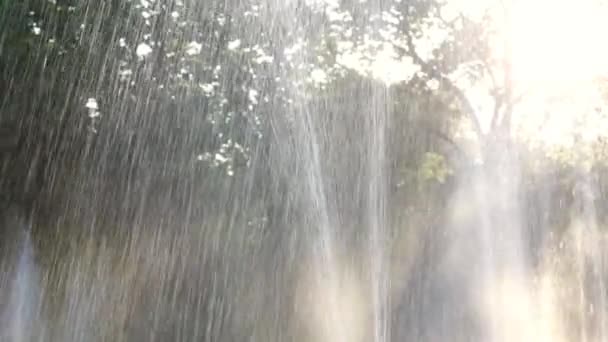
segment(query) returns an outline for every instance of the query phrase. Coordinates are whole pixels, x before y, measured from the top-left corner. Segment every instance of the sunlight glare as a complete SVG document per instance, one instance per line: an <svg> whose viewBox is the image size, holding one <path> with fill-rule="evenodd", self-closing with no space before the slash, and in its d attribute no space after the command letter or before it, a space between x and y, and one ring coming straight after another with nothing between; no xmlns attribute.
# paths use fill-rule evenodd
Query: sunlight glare
<svg viewBox="0 0 608 342"><path fill-rule="evenodd" d="M539 145L572 149L579 149L607 133L593 128L606 127L606 118L602 110L605 100L598 91L597 79L608 74L608 45L603 43L605 34L608 30L608 7L604 2L596 0L584 0L575 2L571 0L545 0L523 1L514 1L511 11L511 21L507 32L511 45L511 51L506 56L511 62L514 91L526 97L515 112L519 134Z"/></svg>
<svg viewBox="0 0 608 342"><path fill-rule="evenodd" d="M608 73L608 45L603 43L608 29L608 6L597 0L583 0L575 2L571 0L544 0L524 1L514 1L511 11L511 21L508 25L508 33L511 43L510 59L513 69L513 80L527 88L531 86L549 87L553 84L588 81L600 75Z"/></svg>
<svg viewBox="0 0 608 342"><path fill-rule="evenodd" d="M506 65L510 67L512 93L518 100L513 113L515 134L538 146L568 148L578 147L579 136L586 143L608 134L604 129L608 124L604 108L607 100L598 88L598 79L608 76L608 44L603 43L608 29L608 2L599 0L470 0L451 0L446 3L442 16L454 17L459 13L473 20L480 20L484 13L489 14L495 26L496 33L491 43L493 64L496 78L503 79ZM488 94L481 96L473 88L488 89L487 80L481 80L477 84L464 87L474 106L479 108L478 117L485 129L493 114L491 100Z"/></svg>

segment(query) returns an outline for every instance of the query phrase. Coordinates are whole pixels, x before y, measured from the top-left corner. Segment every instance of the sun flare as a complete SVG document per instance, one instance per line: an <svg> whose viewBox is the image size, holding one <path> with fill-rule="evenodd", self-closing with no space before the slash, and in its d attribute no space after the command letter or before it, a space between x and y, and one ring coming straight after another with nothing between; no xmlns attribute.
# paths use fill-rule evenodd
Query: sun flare
<svg viewBox="0 0 608 342"><path fill-rule="evenodd" d="M493 66L497 77L502 80L508 64L511 84L502 84L509 87L516 102L513 114L513 128L515 135L536 146L550 149L581 148L580 141L590 144L607 135L608 119L606 104L608 100L604 91L598 85L608 79L608 44L604 44L608 30L608 1L598 0L479 0L475 1L452 0L447 2L448 9L479 20L485 15L490 14L496 33L491 43ZM483 127L488 126L493 114L494 99L487 94L487 84L474 85L466 91L474 105L479 108L478 117Z"/></svg>
<svg viewBox="0 0 608 342"><path fill-rule="evenodd" d="M506 24L506 34L511 43L511 50L508 57L511 61L514 81L527 87L532 86L550 87L590 81L599 76L608 73L608 45L604 44L606 32L608 32L608 5L604 2L596 0L542 0L524 1L514 1L509 15L510 19Z"/></svg>
<svg viewBox="0 0 608 342"><path fill-rule="evenodd" d="M509 12L510 20L505 23L504 35L510 43L510 51L497 49L497 53L503 53L511 64L514 91L525 98L515 113L518 118L518 133L537 144L553 147L578 148L582 146L575 137L582 137L583 143L591 143L599 137L605 135L606 131L598 131L596 127L605 127L607 119L602 109L606 100L598 89L597 80L608 75L608 45L603 43L608 29L608 3L596 0L543 0L525 1L519 0L512 3Z"/></svg>

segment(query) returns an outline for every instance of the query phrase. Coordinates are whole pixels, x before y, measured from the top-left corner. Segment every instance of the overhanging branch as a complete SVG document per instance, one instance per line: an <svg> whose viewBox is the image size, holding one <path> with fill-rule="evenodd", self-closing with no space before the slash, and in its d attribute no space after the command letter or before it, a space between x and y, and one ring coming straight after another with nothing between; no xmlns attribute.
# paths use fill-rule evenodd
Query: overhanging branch
<svg viewBox="0 0 608 342"><path fill-rule="evenodd" d="M474 126L472 127L480 140L484 135L480 123L473 106L463 91L463 90L458 87L447 77L437 70L430 64L423 60L417 52L410 29L408 26L405 31L405 35L407 47L407 52L414 62L420 67L423 72L431 78L439 82L440 86L455 96L458 101L462 111L466 114Z"/></svg>
<svg viewBox="0 0 608 342"><path fill-rule="evenodd" d="M471 158L467 152L455 141L448 135L441 131L427 126L422 126L426 128L429 133L434 136L448 144L454 151L466 160L471 160Z"/></svg>

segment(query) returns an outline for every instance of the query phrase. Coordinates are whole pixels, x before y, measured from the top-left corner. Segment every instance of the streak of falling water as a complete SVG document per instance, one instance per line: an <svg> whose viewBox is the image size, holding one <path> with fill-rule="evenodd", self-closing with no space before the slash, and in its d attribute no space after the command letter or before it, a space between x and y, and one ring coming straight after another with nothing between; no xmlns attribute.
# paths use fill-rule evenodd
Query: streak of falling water
<svg viewBox="0 0 608 342"><path fill-rule="evenodd" d="M594 202L597 196L591 171L579 170L574 190L574 203L572 215L572 219L575 231L575 252L577 283L579 299L579 311L581 326L579 340L583 342L590 341L606 341L607 336L607 325L606 308L608 304L606 296L604 252L602 250L602 241L601 232L598 228L596 207Z"/></svg>
<svg viewBox="0 0 608 342"><path fill-rule="evenodd" d="M304 176L300 185L304 191L306 217L314 236L312 249L316 288L325 293L322 297L326 302L318 302L309 304L325 307L322 327L316 327L319 341L338 341L351 342L363 340L364 336L360 335L369 327L373 342L384 342L389 340L389 285L385 204L386 190L385 131L387 126L386 89L382 87L372 87L370 96L363 105L370 108L362 120L365 136L361 137L349 136L348 139L364 139L365 145L356 155L361 160L348 160L352 164L361 163L367 167L365 180L367 189L361 194L368 197L362 203L366 203L364 224L368 253L360 255L349 246L340 245L341 227L336 213L331 212L330 200L337 196L327 185L323 170L323 159L335 157L326 153L341 153L340 149L321 150L322 144L333 143L327 141L325 121L327 113L310 108L303 100L299 107L294 109L295 129L295 152L303 169ZM347 296L339 292L344 291L345 281L357 281L343 279L343 265L338 255L343 250L370 265L367 281L370 291L369 302L371 319L362 323L370 326L353 328L358 323L354 317L367 313L350 311L365 310L353 303L361 298ZM291 75L289 79L297 79L298 75ZM357 120L356 116L344 120Z"/></svg>
<svg viewBox="0 0 608 342"><path fill-rule="evenodd" d="M303 189L307 204L305 209L309 224L317 238L313 238L314 269L317 289L323 289L325 302L310 304L325 307L322 327L316 327L319 341L356 342L365 338L368 328L373 342L385 342L390 340L388 255L386 211L386 136L388 106L387 91L385 87L373 86L365 99L359 99L362 107L368 108L362 120L353 115L342 120L361 120L364 136L348 136L346 143L355 144L359 138L366 143L355 155L360 160L349 160L349 165L355 167L359 162L367 167L362 170L367 176L362 179L368 184L358 184L367 189L358 195L368 196L361 202L366 204L363 226L369 252L361 255L340 243L341 223L338 217L339 213L332 212L332 202L338 195L326 184L327 178L324 173L323 162L325 158L334 159L333 153L344 153L339 149L320 150L324 144L332 145L338 142L326 141L332 134L324 135L332 129L327 127L326 108L312 108L308 106L306 96L301 94L296 95L295 122L295 151L304 170ZM370 291L369 300L370 312L350 312L364 309L355 304L361 294L349 296L339 292L345 291L345 281L357 281L343 279L342 261L338 255L344 250L353 257L359 258L370 267L366 281ZM291 28L290 32L307 32L315 27L310 23L304 21ZM286 78L294 82L305 78L296 71ZM367 1L363 6L376 10L380 3ZM368 314L371 320L357 321L354 317ZM306 56L300 55L303 60L295 62L305 63ZM334 2L328 1L326 5L332 7ZM366 327L354 327L363 323ZM296 12L295 17L302 19Z"/></svg>
<svg viewBox="0 0 608 342"><path fill-rule="evenodd" d="M3 311L1 316L3 321L2 342L18 342L35 341L36 334L43 331L43 323L39 318L39 300L41 295L39 286L40 281L36 265L35 266L33 248L30 235L29 227L23 227L28 228L21 232L22 236L19 245L19 252L13 278L8 293L10 297L6 307ZM43 335L38 336L42 341Z"/></svg>
<svg viewBox="0 0 608 342"><path fill-rule="evenodd" d="M471 233L479 238L477 247L479 251L479 267L477 273L471 271L470 275L474 279L471 286L475 288L479 287L478 297L482 305L480 321L482 328L480 333L484 340L493 342L522 341L536 341L536 332L520 315L519 311L530 307L532 298L530 276L526 266L527 257L524 247L521 217L518 196L519 177L518 160L508 145L500 141L494 141L483 148L489 148L485 153L483 164L474 172L472 184L476 215L476 222L472 223ZM534 313L527 313L529 319L535 318Z"/></svg>
<svg viewBox="0 0 608 342"><path fill-rule="evenodd" d="M340 272L337 260L336 228L337 223L335 219L330 216L329 210L328 191L323 174L320 147L324 137L317 131L319 127L318 119L323 117L323 113L319 113L309 106L305 94L298 94L298 89L294 89L294 105L291 109L294 117L294 153L304 174L303 179L298 181L304 201L305 222L312 235L312 245L310 249L312 254L312 279L315 302L306 304L321 307L314 310L321 310L323 317L316 317L316 323L308 322L317 325L310 328L314 330L315 339L321 342L351 342L349 331L353 330L343 318L347 316L345 304L340 302ZM289 21L286 25L291 26L290 31L305 35L309 23L305 21L294 24ZM292 71L286 78L295 84L306 77L298 71ZM298 17L297 9L288 7L288 11L295 11L286 18ZM297 62L305 61L305 56L301 54L295 57Z"/></svg>
<svg viewBox="0 0 608 342"><path fill-rule="evenodd" d="M368 210L371 252L371 284L373 301L372 305L374 338L375 342L390 341L389 330L389 288L387 248L386 233L385 229L387 225L385 213L386 185L387 174L385 168L386 163L385 159L386 147L385 133L387 126L387 110L386 105L387 101L384 93L375 89L371 100L373 104L370 115L369 131L370 145L369 159L367 163L370 177L369 181Z"/></svg>
<svg viewBox="0 0 608 342"><path fill-rule="evenodd" d="M301 160L305 174L303 187L308 193L303 195L308 199L306 209L309 227L317 236L312 247L315 271L317 275L313 281L317 289L330 292L324 297L329 303L310 303L310 305L327 305L327 321L320 327L315 328L322 330L317 332L325 339L333 339L339 342L348 342L347 328L340 318L340 303L336 302L338 295L338 272L335 253L336 247L334 234L328 210L328 206L321 169L319 143L312 120L313 113L307 108L303 108L296 114L297 128L297 144L302 147L296 152Z"/></svg>

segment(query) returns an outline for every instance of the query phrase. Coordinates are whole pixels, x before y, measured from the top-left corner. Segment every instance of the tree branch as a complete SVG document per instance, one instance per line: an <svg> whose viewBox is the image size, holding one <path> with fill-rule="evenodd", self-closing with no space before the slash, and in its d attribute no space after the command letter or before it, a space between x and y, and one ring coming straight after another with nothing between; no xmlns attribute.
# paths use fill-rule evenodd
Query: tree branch
<svg viewBox="0 0 608 342"><path fill-rule="evenodd" d="M409 24L405 31L405 35L408 53L413 60L421 69L425 74L439 82L442 87L453 94L457 99L460 105L461 109L468 117L473 124L473 128L479 139L482 139L484 135L480 123L473 106L463 91L458 87L447 77L437 70L430 64L423 60L417 52L410 29Z"/></svg>
<svg viewBox="0 0 608 342"><path fill-rule="evenodd" d="M472 159L466 151L456 142L449 136L440 130L438 130L428 126L424 126L429 133L430 134L445 142L451 147L460 155L466 160L470 160Z"/></svg>
<svg viewBox="0 0 608 342"><path fill-rule="evenodd" d="M502 135L510 131L512 113L514 105L513 92L513 87L512 70L511 59L512 55L510 38L507 35L504 39L504 49L503 64L502 64L504 75L503 83L504 95L501 102L504 103L505 107L502 117L498 125ZM500 4L504 16L505 22L510 23L510 14L508 6L504 0L500 0ZM498 128L493 126L492 128Z"/></svg>

